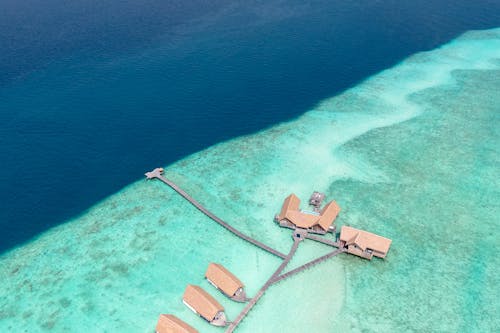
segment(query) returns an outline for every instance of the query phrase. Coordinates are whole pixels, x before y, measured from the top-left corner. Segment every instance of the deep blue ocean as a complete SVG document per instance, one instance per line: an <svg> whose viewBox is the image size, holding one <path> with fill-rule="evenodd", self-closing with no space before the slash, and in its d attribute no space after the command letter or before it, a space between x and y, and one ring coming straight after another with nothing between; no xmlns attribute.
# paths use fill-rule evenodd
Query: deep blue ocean
<svg viewBox="0 0 500 333"><path fill-rule="evenodd" d="M416 52L433 49L468 30L500 27L500 0L456 1L293 1L262 1L76 0L72 1L54 0L0 0L0 229L0 253L21 244L44 231L82 213L90 206L142 176L144 172L161 165L165 165L224 140L251 133L298 116L326 97L332 96Z"/></svg>

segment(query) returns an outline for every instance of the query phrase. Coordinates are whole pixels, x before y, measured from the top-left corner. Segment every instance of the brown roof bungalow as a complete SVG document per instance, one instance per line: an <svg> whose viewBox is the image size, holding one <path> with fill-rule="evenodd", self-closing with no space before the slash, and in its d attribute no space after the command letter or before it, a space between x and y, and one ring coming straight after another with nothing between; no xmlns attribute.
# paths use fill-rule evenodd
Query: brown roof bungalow
<svg viewBox="0 0 500 333"><path fill-rule="evenodd" d="M198 333L198 331L192 327L175 316L170 314L161 314L158 321L156 328L156 333Z"/></svg>
<svg viewBox="0 0 500 333"><path fill-rule="evenodd" d="M188 285L185 291L183 296L183 300L184 304L194 312L206 320L211 324L217 326L227 326L226 318L223 306L217 302L214 298L199 286L192 285Z"/></svg>
<svg viewBox="0 0 500 333"><path fill-rule="evenodd" d="M220 264L214 263L210 263L205 274L206 280L228 297L232 299L239 302L244 302L247 300L245 291L243 283L234 275L223 266Z"/></svg>
<svg viewBox="0 0 500 333"><path fill-rule="evenodd" d="M376 256L382 258L384 258L389 250L392 240L361 230L346 226L342 226L340 236L340 242L347 248L347 252L371 260L372 256Z"/></svg>
<svg viewBox="0 0 500 333"><path fill-rule="evenodd" d="M335 201L331 201L324 206L319 212L313 211L308 211L300 210L300 199L294 194L290 194L284 201L280 214L275 217L275 221L282 227L287 227L292 229L299 228L305 229L309 232L323 234L331 232L335 229L332 225L340 210L340 208Z"/></svg>

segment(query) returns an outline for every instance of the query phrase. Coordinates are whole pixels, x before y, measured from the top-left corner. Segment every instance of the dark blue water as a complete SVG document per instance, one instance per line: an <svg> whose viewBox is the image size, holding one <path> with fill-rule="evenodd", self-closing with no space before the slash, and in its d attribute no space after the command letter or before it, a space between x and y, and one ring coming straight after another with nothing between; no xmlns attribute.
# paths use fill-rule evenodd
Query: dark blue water
<svg viewBox="0 0 500 333"><path fill-rule="evenodd" d="M21 244L45 230L81 213L93 204L142 176L148 169L170 163L203 148L239 135L247 134L300 115L321 100L344 90L376 72L391 66L412 53L433 48L468 30L500 27L500 1L315 1L305 5L300 1L189 1L148 0L140 1L80 0L69 1L57 0L0 0L0 203L0 252Z"/></svg>

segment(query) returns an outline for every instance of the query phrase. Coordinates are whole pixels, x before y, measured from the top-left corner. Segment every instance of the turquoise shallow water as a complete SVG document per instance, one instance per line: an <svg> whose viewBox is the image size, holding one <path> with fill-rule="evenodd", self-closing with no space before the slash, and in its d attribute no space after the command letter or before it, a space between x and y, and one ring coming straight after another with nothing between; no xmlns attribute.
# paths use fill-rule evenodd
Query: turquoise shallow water
<svg viewBox="0 0 500 333"><path fill-rule="evenodd" d="M387 259L368 261L344 254L272 287L238 328L238 332L285 332L383 331L494 331L500 324L499 288L497 247L500 186L498 182L500 89L500 29L470 32L436 50L412 56L395 67L378 74L341 95L324 101L301 117L259 133L220 144L166 167L166 174L214 212L256 238L285 252L292 244L289 230L277 227L271 220L290 191L305 199L314 190L323 191L343 208L337 224L359 227L394 239ZM140 180L93 207L79 217L45 233L30 243L0 257L0 331L152 332L159 313L173 313L204 332L220 332L191 313L180 301L186 283L200 284L216 296L226 308L229 319L235 318L243 306L225 300L202 279L208 261L222 262L244 281L252 296L279 264L279 260L241 241L203 215L161 183ZM331 250L307 240L300 246L290 268Z"/></svg>

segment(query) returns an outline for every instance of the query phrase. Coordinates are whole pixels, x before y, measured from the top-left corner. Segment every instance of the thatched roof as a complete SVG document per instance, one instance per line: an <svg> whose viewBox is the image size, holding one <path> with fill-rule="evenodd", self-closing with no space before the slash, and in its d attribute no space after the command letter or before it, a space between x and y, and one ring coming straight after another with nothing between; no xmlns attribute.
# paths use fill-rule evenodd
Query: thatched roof
<svg viewBox="0 0 500 333"><path fill-rule="evenodd" d="M234 275L221 265L216 263L210 263L204 276L208 279L227 295L230 297L234 295L238 289L244 287L243 283Z"/></svg>
<svg viewBox="0 0 500 333"><path fill-rule="evenodd" d="M385 256L389 250L392 240L383 237L375 234L347 226L342 226L340 236L340 240L346 242L346 245L355 245L363 251L367 249L374 250L373 255L380 257L385 257Z"/></svg>
<svg viewBox="0 0 500 333"><path fill-rule="evenodd" d="M170 314L161 314L158 321L156 328L156 333L198 333L198 331L186 323L175 316Z"/></svg>
<svg viewBox="0 0 500 333"><path fill-rule="evenodd" d="M317 215L304 212L299 209L300 204L300 200L295 194L290 194L285 200L278 218L279 221L285 219L291 222L297 227L306 229L311 228L317 225L326 232L332 224L340 211L340 208L336 202L332 201L325 205L321 212Z"/></svg>
<svg viewBox="0 0 500 333"><path fill-rule="evenodd" d="M191 307L204 318L208 321L212 321L216 315L220 311L224 311L223 306L216 301L213 297L200 287L195 285L188 285L184 293L183 297L183 301L187 303Z"/></svg>

